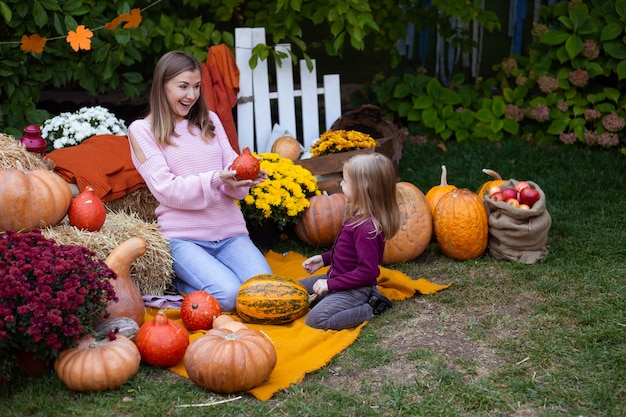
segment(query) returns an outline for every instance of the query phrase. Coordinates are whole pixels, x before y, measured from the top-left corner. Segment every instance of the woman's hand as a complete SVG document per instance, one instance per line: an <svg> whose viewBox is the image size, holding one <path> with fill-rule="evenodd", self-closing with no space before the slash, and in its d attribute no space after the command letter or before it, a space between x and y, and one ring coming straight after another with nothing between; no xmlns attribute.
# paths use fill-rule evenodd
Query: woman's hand
<svg viewBox="0 0 626 417"><path fill-rule="evenodd" d="M229 185L237 187L251 187L259 184L264 181L268 178L268 172L265 170L260 170L256 178L252 179L238 180L236 177L236 170L224 170L219 172L219 175L223 182Z"/></svg>
<svg viewBox="0 0 626 417"><path fill-rule="evenodd" d="M324 266L323 259L321 255L314 255L303 262L302 266L310 275Z"/></svg>

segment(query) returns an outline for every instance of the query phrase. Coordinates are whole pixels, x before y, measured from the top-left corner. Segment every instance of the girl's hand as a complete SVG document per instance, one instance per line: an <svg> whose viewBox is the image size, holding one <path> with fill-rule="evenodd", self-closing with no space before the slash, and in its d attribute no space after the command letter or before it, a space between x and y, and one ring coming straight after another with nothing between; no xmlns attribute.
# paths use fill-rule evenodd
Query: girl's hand
<svg viewBox="0 0 626 417"><path fill-rule="evenodd" d="M327 279L319 279L314 283L313 288L314 293L318 295L319 296L321 296L328 292L328 288Z"/></svg>
<svg viewBox="0 0 626 417"><path fill-rule="evenodd" d="M307 271L310 275L324 266L323 261L323 259L321 255L315 255L305 260L302 265L306 272Z"/></svg>

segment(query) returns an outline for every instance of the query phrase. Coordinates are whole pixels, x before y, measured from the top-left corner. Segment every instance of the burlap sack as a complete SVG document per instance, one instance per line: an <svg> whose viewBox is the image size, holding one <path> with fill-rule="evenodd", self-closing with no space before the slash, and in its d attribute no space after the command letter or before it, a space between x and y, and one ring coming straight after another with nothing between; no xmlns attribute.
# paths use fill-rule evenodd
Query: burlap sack
<svg viewBox="0 0 626 417"><path fill-rule="evenodd" d="M487 208L489 217L489 238L488 242L489 252L494 258L511 260L528 264L532 264L546 256L548 234L551 224L551 217L546 207L546 198L544 193L538 185L531 181L526 181L539 192L540 198L530 210L517 208L503 202L491 200L487 195L483 200ZM512 179L503 184L503 188L513 187L519 181Z"/></svg>

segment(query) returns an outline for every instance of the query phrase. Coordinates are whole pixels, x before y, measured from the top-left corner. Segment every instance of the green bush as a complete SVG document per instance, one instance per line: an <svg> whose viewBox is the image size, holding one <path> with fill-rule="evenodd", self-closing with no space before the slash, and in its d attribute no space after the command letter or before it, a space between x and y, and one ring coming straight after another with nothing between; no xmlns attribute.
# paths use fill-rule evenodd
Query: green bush
<svg viewBox="0 0 626 417"><path fill-rule="evenodd" d="M586 3L582 1L562 2L541 8L541 21L532 29L535 40L530 47L527 56L509 56L495 67L496 76L487 80L479 80L473 85L463 85L463 77L457 77L450 86L442 86L432 77L423 74L419 71L391 77L376 82L371 90L388 118L408 127L411 133L442 139L499 141L507 136L524 137L546 144L560 141L567 144L582 143L591 146L615 147L626 153L622 132L625 126L626 112L624 108L626 97L621 94L626 76L626 0L593 0Z"/></svg>

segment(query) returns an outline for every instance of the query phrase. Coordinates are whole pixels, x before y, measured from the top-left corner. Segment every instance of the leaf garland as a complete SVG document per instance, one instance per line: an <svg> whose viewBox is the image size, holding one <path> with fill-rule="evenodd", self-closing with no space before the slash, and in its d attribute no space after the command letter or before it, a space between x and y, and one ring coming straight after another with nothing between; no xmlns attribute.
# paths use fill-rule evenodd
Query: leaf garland
<svg viewBox="0 0 626 417"><path fill-rule="evenodd" d="M101 27L92 30L80 24L74 31L69 31L65 39L70 45L74 51L87 50L91 50L91 39L93 36L93 32L100 29L113 30L125 22L123 29L138 28L142 21L141 9L136 8L127 13L122 13L110 22ZM20 49L26 53L42 53L48 40L62 39L64 37L57 37L48 39L37 34L33 34L29 36L23 34L20 44ZM147 7L150 7L162 0L158 0Z"/></svg>

